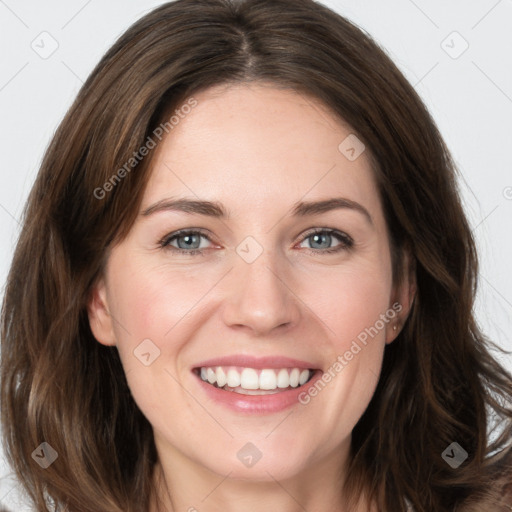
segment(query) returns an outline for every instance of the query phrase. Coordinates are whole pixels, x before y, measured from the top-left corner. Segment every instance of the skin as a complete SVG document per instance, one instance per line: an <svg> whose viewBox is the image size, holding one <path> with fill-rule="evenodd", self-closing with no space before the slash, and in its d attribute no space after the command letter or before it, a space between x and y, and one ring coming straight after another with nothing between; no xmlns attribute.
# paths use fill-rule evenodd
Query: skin
<svg viewBox="0 0 512 512"><path fill-rule="evenodd" d="M365 410L375 390L386 344L394 340L407 316L414 288L407 278L399 288L393 284L388 234L376 185L366 151L351 162L337 148L352 131L314 98L260 83L213 87L195 96L198 104L157 147L152 173L143 198L141 212L163 199L184 197L221 202L231 215L225 219L174 211L161 211L139 216L126 238L111 250L104 275L95 287L89 307L90 326L99 343L117 346L133 397L152 425L159 458L155 481L164 509L175 511L252 511L347 510L339 485L345 473L352 429ZM326 372L361 332L373 325L397 301L403 308L307 405L298 404L276 413L246 415L234 412L207 398L191 368L202 360L236 353L257 356L285 356L307 360ZM182 228L203 228L211 240L202 238L203 255L180 254L158 244L164 236ZM364 206L372 220L353 208L343 208L304 217L291 216L295 202L320 200L341 196ZM333 228L349 235L355 244L330 255L307 234L313 228ZM160 349L160 356L147 367L132 353L143 339L150 339ZM254 238L264 250L254 262L246 263L235 250L248 235ZM255 465L247 469L236 454L249 441L263 454ZM371 510L362 496L359 511ZM326 247L341 244L333 235Z"/></svg>

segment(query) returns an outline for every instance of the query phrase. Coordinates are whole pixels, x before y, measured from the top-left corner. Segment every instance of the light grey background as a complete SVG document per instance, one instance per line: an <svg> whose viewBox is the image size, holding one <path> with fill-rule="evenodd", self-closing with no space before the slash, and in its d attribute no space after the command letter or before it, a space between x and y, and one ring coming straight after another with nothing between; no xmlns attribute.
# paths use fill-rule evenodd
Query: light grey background
<svg viewBox="0 0 512 512"><path fill-rule="evenodd" d="M460 187L481 255L480 285L477 306L477 317L484 331L503 348L512 351L512 221L512 0L325 0L325 4L347 17L373 36L388 52L427 104L450 148L463 177ZM0 0L0 231L1 235L0 272L2 292L19 226L18 220L44 151L61 119L77 93L82 83L107 49L130 24L163 2L154 0L52 0L41 2L34 0ZM18 487L4 461L0 463L0 501L18 512L30 509L22 505ZM498 356L512 371L512 357Z"/></svg>

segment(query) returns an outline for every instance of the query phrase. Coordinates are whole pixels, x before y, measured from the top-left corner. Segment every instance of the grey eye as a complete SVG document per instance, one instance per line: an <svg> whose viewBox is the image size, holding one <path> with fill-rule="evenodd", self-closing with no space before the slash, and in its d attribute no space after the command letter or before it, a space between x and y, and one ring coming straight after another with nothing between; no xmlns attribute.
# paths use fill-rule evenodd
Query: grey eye
<svg viewBox="0 0 512 512"><path fill-rule="evenodd" d="M176 236L175 240L177 241L178 248L186 249L188 248L195 249L199 248L201 241L201 235L191 234L184 235Z"/></svg>
<svg viewBox="0 0 512 512"><path fill-rule="evenodd" d="M322 249L331 247L332 238L333 238L330 234L326 233L316 233L307 237L310 241L310 247L314 249Z"/></svg>

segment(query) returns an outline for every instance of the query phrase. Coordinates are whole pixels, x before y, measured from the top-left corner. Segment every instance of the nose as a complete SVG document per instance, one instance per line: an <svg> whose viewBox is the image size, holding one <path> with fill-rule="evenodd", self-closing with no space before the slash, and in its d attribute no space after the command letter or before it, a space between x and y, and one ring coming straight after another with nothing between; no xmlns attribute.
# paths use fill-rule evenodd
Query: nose
<svg viewBox="0 0 512 512"><path fill-rule="evenodd" d="M300 316L300 300L294 292L290 272L284 273L285 263L276 261L276 257L266 250L254 261L250 264L238 257L227 284L226 298L223 310L223 321L230 327L250 331L253 335L262 336L267 335L278 329L290 328L298 323Z"/></svg>

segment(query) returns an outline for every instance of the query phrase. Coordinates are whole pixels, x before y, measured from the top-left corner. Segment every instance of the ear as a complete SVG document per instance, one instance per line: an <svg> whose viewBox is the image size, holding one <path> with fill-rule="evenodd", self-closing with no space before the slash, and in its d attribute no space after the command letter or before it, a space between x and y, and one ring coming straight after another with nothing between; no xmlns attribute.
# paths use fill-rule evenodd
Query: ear
<svg viewBox="0 0 512 512"><path fill-rule="evenodd" d="M106 289L104 279L100 279L92 288L90 294L87 308L90 326L93 334L97 341L104 345L111 346L116 345L116 341L113 328L112 318L109 312Z"/></svg>
<svg viewBox="0 0 512 512"><path fill-rule="evenodd" d="M415 261L411 255L409 250L404 250L402 258L402 274L396 278L396 282L392 292L390 308L396 312L395 317L390 320L386 328L386 345L395 340L404 325L412 307L416 293L417 286L416 277L416 270Z"/></svg>

